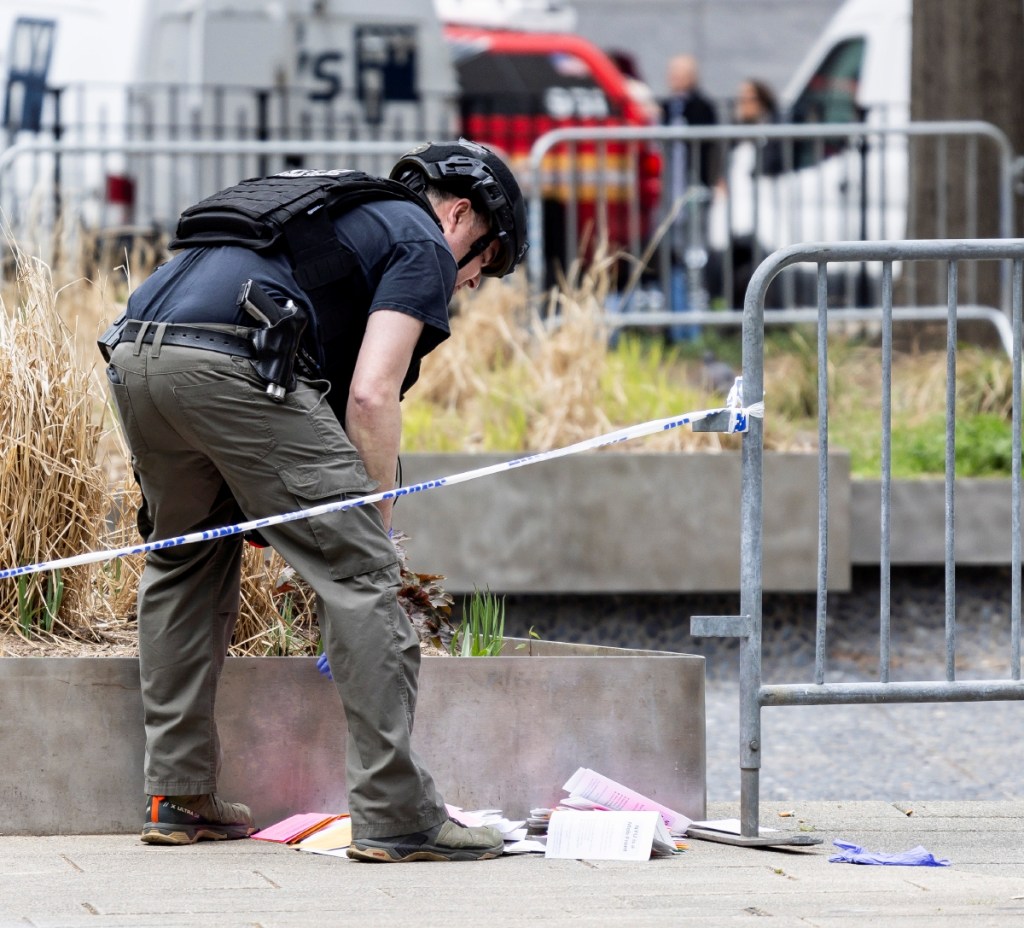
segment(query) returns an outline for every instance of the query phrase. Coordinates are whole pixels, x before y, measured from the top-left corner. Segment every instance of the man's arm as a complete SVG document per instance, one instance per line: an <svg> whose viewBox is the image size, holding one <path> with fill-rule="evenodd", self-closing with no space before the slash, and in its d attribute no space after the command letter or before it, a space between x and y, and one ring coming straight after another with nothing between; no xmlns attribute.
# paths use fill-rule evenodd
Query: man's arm
<svg viewBox="0 0 1024 928"><path fill-rule="evenodd" d="M379 483L381 490L393 489L401 436L400 390L424 324L410 315L390 310L377 310L370 314L351 383L346 411L345 428L348 436L358 451L371 478ZM385 530L391 527L392 500L377 502L383 518Z"/></svg>

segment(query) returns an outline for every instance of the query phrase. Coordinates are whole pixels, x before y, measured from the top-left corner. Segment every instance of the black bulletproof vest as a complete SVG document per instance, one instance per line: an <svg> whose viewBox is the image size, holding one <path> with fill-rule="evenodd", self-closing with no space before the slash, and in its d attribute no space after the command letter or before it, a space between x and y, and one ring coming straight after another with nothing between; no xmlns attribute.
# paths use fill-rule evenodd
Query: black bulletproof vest
<svg viewBox="0 0 1024 928"><path fill-rule="evenodd" d="M313 171L299 169L261 178L251 178L217 193L186 209L180 216L171 249L227 245L240 246L259 251L284 250L291 261L296 282L307 293L314 310L314 344L307 345L334 386L332 406L343 416L337 405L346 396L366 324L366 304L369 298L356 255L336 238L332 220L358 205L377 200L404 200L422 207L440 228L440 223L428 201L400 182L348 170ZM419 365L415 361L402 393L415 380Z"/></svg>

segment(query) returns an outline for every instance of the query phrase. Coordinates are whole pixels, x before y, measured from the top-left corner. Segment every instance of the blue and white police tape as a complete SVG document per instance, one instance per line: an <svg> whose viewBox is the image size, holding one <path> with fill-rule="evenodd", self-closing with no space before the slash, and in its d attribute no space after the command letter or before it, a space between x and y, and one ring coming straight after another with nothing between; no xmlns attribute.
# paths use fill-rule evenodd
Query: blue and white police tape
<svg viewBox="0 0 1024 928"><path fill-rule="evenodd" d="M504 462L354 499L332 502L302 510L247 521L232 525L126 547L89 552L75 556L0 570L0 580L40 572L61 569L215 539L334 512L339 512L373 503L452 485L514 469L678 428L723 412L729 412L728 432L747 432L750 417L762 418L764 414L763 402L749 407L728 407L704 410L638 424L560 448L529 455Z"/></svg>

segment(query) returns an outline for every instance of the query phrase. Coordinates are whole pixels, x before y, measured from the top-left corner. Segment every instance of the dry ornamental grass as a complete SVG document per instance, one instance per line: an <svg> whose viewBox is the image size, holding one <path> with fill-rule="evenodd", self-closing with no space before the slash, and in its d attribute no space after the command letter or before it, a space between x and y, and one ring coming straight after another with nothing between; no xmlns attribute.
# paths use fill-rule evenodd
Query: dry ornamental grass
<svg viewBox="0 0 1024 928"><path fill-rule="evenodd" d="M55 288L49 269L39 261L20 255L17 280L0 307L0 420L6 424L0 467L0 511L5 529L0 539L0 564L6 566L45 562L95 550L126 547L139 542L134 516L139 503L138 489L127 475L126 450L115 425L98 369L94 335L105 323L96 287ZM135 594L144 559L132 556L0 582L0 632L5 642L0 653L33 654L87 650L93 653L134 653ZM243 601L235 637L234 653L304 653L316 645L311 594L290 582L284 562L276 555L247 549L244 560ZM63 320L74 319L76 329Z"/></svg>
<svg viewBox="0 0 1024 928"><path fill-rule="evenodd" d="M97 410L97 388L93 372L77 362L74 336L55 312L55 295L46 267L23 258L18 272L23 294L18 306L0 313L0 417L6 432L0 464L0 510L4 515L4 531L0 541L0 562L7 564L35 563L69 556L95 547L108 499L106 477L97 459L102 426ZM5 629L26 631L35 628L77 633L82 610L88 607L95 567L80 567L58 573L42 573L0 584L0 615Z"/></svg>

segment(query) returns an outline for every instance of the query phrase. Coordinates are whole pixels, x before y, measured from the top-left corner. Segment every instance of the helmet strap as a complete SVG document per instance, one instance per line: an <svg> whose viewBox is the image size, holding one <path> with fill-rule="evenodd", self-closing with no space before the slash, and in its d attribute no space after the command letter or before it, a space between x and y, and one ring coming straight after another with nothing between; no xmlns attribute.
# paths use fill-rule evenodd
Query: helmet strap
<svg viewBox="0 0 1024 928"><path fill-rule="evenodd" d="M477 239L457 265L460 270L482 253L497 236L493 230L489 230L486 234Z"/></svg>

